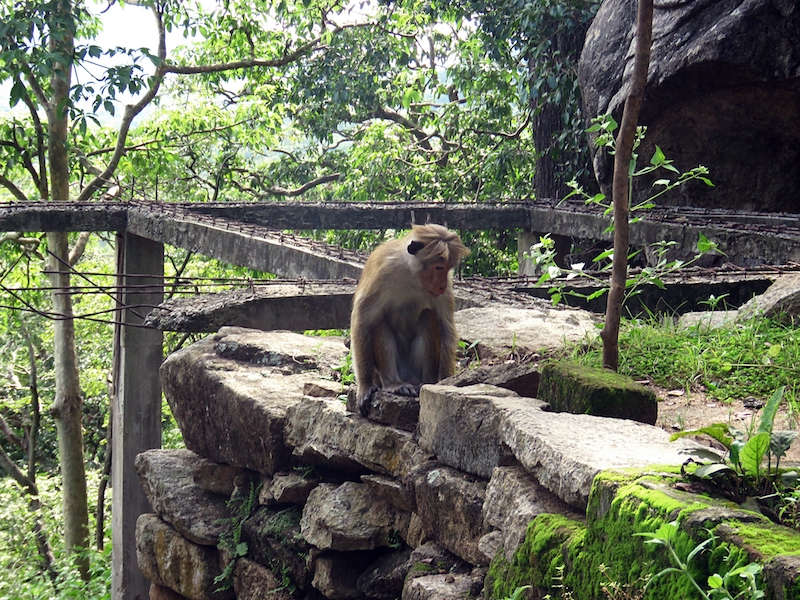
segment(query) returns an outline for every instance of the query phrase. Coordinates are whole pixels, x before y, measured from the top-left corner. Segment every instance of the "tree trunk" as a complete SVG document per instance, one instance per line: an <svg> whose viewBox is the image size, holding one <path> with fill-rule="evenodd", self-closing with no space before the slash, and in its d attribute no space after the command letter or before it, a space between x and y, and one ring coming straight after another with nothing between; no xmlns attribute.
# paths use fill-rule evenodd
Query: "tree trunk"
<svg viewBox="0 0 800 600"><path fill-rule="evenodd" d="M63 490L63 507L65 539L65 548L71 553L88 547L88 507L86 477L84 463L82 425L82 412L83 404L79 382L73 313L70 292L70 279L68 267L67 234L62 232L47 234L50 263L53 311L58 316L54 324L54 352L56 395L50 411L55 420L59 447L59 456ZM84 576L88 575L88 557L76 557L78 568Z"/></svg>
<svg viewBox="0 0 800 600"><path fill-rule="evenodd" d="M539 154L534 174L534 189L536 199L553 199L558 200L563 198L571 191L566 182L571 178L570 170L566 165L571 164L577 169L579 165L583 167L587 173L591 171L591 163L586 157L584 165L580 165L583 160L580 155L557 143L557 135L564 130L565 125L562 121L563 108L559 103L546 102L534 116L532 129L535 148ZM552 52L563 55L576 66L584 43L589 23L559 32L552 40ZM555 242L555 263L562 268L569 268L566 258L571 249L573 241L569 236L551 235Z"/></svg>
<svg viewBox="0 0 800 600"><path fill-rule="evenodd" d="M88 556L77 551L88 547L88 502L83 450L82 419L82 399L79 381L70 280L68 237L66 232L49 232L47 236L49 269L52 291L53 311L57 316L54 326L54 355L56 382L56 394L51 410L57 429L63 490L63 507L65 538L65 547L69 553L76 554L75 563L84 578L88 577ZM48 129L48 151L52 200L69 201L68 118L68 95L71 83L71 67L74 49L74 24L71 1L60 0L55 3L50 22L50 50L55 55L63 57L63 61L56 60L51 82L52 96L47 107Z"/></svg>
<svg viewBox="0 0 800 600"><path fill-rule="evenodd" d="M608 296L604 327L600 334L603 344L603 366L617 371L619 363L619 351L618 342L622 307L627 279L629 240L629 181L633 147L640 108L647 79L650 57L652 34L653 0L639 0L638 5L634 62L629 93L625 103L622 120L616 141L612 189L614 234L614 251L612 263L611 285Z"/></svg>

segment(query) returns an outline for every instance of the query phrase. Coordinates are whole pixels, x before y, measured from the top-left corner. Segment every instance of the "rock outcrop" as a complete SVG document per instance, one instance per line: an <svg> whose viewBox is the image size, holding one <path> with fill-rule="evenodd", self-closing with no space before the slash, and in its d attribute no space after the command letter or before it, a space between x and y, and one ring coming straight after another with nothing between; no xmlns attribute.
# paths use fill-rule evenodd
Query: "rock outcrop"
<svg viewBox="0 0 800 600"><path fill-rule="evenodd" d="M793 0L655 0L652 53L647 85L639 122L647 127L646 138L638 151L641 165L647 164L657 144L682 172L701 164L709 168L714 187L692 183L660 198L657 202L667 204L800 213L800 75L800 5ZM632 62L636 4L625 0L605 0L587 34L578 72L587 120L610 111L618 120L628 88ZM600 151L594 158L596 176L606 192L610 189L612 166L608 155ZM652 193L652 182L669 174L658 173L635 179L635 195L639 200Z"/></svg>

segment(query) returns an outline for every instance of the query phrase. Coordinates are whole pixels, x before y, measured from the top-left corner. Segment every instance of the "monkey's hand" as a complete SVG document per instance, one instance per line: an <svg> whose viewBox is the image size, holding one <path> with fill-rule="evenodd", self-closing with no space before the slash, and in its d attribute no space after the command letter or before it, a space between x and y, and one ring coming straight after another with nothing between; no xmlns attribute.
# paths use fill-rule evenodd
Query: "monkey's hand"
<svg viewBox="0 0 800 600"><path fill-rule="evenodd" d="M366 418L369 412L370 403L373 393L378 389L377 386L370 386L362 389L359 385L357 396L357 405L359 413Z"/></svg>
<svg viewBox="0 0 800 600"><path fill-rule="evenodd" d="M399 382L399 383L383 388L386 391L395 394L403 396L415 397L419 396L420 386L405 382Z"/></svg>

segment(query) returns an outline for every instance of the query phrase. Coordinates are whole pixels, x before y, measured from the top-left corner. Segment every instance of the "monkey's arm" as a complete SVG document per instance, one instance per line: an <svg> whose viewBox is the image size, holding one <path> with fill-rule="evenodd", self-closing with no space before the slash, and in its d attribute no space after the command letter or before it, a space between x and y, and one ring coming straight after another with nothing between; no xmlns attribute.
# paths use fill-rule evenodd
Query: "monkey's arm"
<svg viewBox="0 0 800 600"><path fill-rule="evenodd" d="M351 351L357 386L357 403L359 410L362 414L366 413L367 405L373 393L378 387L378 383L375 379L375 360L373 352L374 334L374 327L361 315L362 310L354 310L351 322Z"/></svg>
<svg viewBox="0 0 800 600"><path fill-rule="evenodd" d="M439 324L441 339L441 344L438 379L442 380L455 374L456 357L458 338L454 323L454 318L451 310L444 315L440 315Z"/></svg>

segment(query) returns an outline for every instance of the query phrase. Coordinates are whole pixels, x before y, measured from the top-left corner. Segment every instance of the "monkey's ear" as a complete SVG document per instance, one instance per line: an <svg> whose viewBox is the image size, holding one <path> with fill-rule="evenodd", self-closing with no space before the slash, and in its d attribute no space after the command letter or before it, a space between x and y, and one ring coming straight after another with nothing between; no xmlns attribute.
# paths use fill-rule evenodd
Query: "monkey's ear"
<svg viewBox="0 0 800 600"><path fill-rule="evenodd" d="M416 255L421 249L425 247L425 244L419 241L412 241L409 245L407 249L409 254Z"/></svg>

